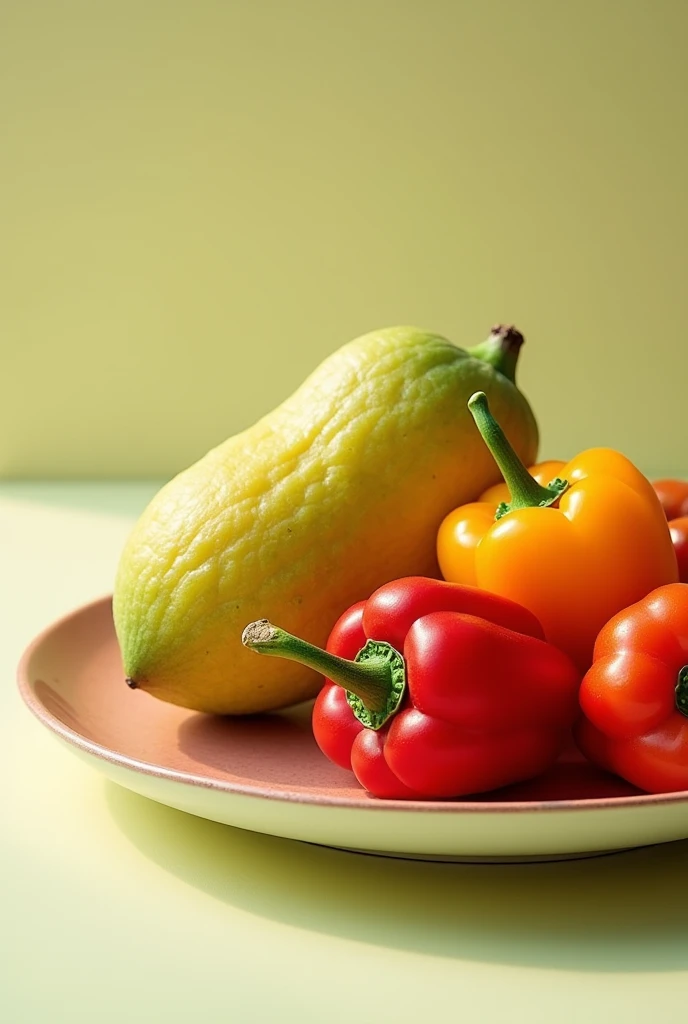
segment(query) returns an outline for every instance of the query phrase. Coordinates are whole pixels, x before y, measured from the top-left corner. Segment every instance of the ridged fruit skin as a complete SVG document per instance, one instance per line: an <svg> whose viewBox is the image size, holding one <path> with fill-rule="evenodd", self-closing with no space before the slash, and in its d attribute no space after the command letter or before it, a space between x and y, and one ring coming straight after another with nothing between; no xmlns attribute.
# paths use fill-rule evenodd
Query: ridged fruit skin
<svg viewBox="0 0 688 1024"><path fill-rule="evenodd" d="M477 390L486 392L492 410L526 466L536 461L539 433L530 406L514 384L494 368L441 337L412 327L397 327L367 334L342 347L325 360L286 401L250 428L228 439L166 484L148 506L127 541L118 569L114 594L114 618L127 678L159 699L200 711L219 714L245 714L277 709L316 695L322 677L291 662L257 657L240 643L242 630L251 621L263 617L317 645L324 645L333 623L346 608L387 581L406 575L439 575L435 551L437 530L445 515L457 505L474 499L500 475L467 410L467 399Z"/></svg>

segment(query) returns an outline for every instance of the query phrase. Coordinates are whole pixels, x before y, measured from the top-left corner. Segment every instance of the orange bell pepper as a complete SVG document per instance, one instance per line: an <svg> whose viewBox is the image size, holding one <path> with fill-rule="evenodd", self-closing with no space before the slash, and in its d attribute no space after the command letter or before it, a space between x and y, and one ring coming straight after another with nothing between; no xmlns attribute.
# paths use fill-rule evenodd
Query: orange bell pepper
<svg viewBox="0 0 688 1024"><path fill-rule="evenodd" d="M437 538L438 563L445 580L479 587L512 600L528 608L541 622L547 640L566 652L583 672L591 665L595 637L610 618L660 586L678 581L677 561L664 512L652 485L629 460L616 451L600 448L585 451L560 468L557 477L544 487L528 473L490 412L486 396L480 391L469 400L469 409L508 486L511 499L495 508L494 500L480 501L455 509L442 521Z"/></svg>

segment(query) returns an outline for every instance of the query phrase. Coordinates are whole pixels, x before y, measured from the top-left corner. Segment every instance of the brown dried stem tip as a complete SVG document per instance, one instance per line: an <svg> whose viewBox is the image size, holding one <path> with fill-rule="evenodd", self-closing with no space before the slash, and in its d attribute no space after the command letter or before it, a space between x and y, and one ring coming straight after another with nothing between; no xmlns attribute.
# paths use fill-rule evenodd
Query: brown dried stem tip
<svg viewBox="0 0 688 1024"><path fill-rule="evenodd" d="M492 366L505 377L515 383L516 370L519 353L525 339L523 335L512 325L498 324L493 327L489 336L484 342L468 350L470 355L483 361Z"/></svg>
<svg viewBox="0 0 688 1024"><path fill-rule="evenodd" d="M521 332L516 329L514 325L498 324L491 328L491 334L501 339L503 350L518 353L525 340Z"/></svg>

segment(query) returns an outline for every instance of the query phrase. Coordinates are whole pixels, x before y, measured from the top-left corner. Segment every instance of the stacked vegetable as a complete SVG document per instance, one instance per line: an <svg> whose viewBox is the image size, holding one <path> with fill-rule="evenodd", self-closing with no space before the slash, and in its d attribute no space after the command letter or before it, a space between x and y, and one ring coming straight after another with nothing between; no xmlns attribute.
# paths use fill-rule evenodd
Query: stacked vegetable
<svg viewBox="0 0 688 1024"><path fill-rule="evenodd" d="M335 625L324 652L263 620L248 625L242 642L257 652L296 660L321 672L327 678L313 709L313 730L320 749L335 763L352 770L362 786L376 797L399 798L455 797L483 792L537 777L558 761L572 728L579 749L594 763L644 791L659 792L688 789L688 586L677 580L688 559L688 516L667 524L667 516L688 510L688 485L660 480L653 486L623 454L602 448L585 451L569 462L545 462L526 469L491 413L485 393L474 393L467 405L505 480L443 518L437 537L438 560L445 582L412 577L389 583L346 611Z"/></svg>
<svg viewBox="0 0 688 1024"><path fill-rule="evenodd" d="M540 774L556 761L576 716L580 676L570 657L544 640L541 626L530 612L505 597L418 576L391 582L345 612L332 631L325 652L262 620L250 625L244 630L244 643L259 652L294 659L319 670L328 678L316 701L313 716L314 735L323 752L337 764L352 770L365 789L379 797L448 797L488 790Z"/></svg>
<svg viewBox="0 0 688 1024"><path fill-rule="evenodd" d="M243 715L275 710L314 696L313 732L323 753L379 798L448 798L488 793L546 777L574 739L581 754L626 785L653 792L688 789L688 582L688 526L688 484L648 480L623 454L598 447L570 460L537 464L537 423L514 378L523 336L511 326L497 325L484 343L465 350L436 335L410 327L385 329L356 339L328 358L288 400L254 426L221 444L165 486L147 508L126 544L115 583L114 616L128 685L162 700L207 713Z"/></svg>
<svg viewBox="0 0 688 1024"><path fill-rule="evenodd" d="M662 479L654 482L653 486L660 500L667 519L678 562L679 575L681 582L688 583L688 481L669 479Z"/></svg>

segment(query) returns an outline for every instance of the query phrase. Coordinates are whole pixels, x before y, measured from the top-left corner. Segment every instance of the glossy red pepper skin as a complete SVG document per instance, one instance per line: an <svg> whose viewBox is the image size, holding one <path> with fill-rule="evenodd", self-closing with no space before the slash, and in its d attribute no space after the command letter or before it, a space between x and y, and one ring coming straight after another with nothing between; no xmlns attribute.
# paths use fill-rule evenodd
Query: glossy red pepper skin
<svg viewBox="0 0 688 1024"><path fill-rule="evenodd" d="M678 518L673 519L668 522L669 529L678 564L679 578L680 582L684 583L688 583L688 515L684 515Z"/></svg>
<svg viewBox="0 0 688 1024"><path fill-rule="evenodd" d="M315 701L312 718L313 733L319 747L331 761L346 769L351 769L351 748L356 737L364 728L363 724L354 716L346 699L346 690L326 680ZM363 630L362 621L366 601L360 601L352 606L338 619L329 636L326 646L328 652L352 660L368 639Z"/></svg>
<svg viewBox="0 0 688 1024"><path fill-rule="evenodd" d="M652 485L659 499L665 513L667 520L677 519L688 515L688 481L672 479L653 480Z"/></svg>
<svg viewBox="0 0 688 1024"><path fill-rule="evenodd" d="M658 793L688 789L688 595L688 584L677 583L658 588L642 600L619 613L602 630L595 645L594 660L581 685L580 703L584 715L575 728L575 737L582 752L593 762L647 792Z"/></svg>
<svg viewBox="0 0 688 1024"><path fill-rule="evenodd" d="M326 645L329 652L352 660L369 638L387 642L404 656L407 674L407 693L401 709L380 730L367 729L355 717L342 687L327 680L313 706L313 732L325 755L344 768L351 768L362 786L375 796L400 799L453 797L486 791L536 776L555 762L578 712L579 673L568 657L544 641L540 624L530 612L515 603L480 590L436 580L413 577L391 582L348 610L337 622Z"/></svg>

